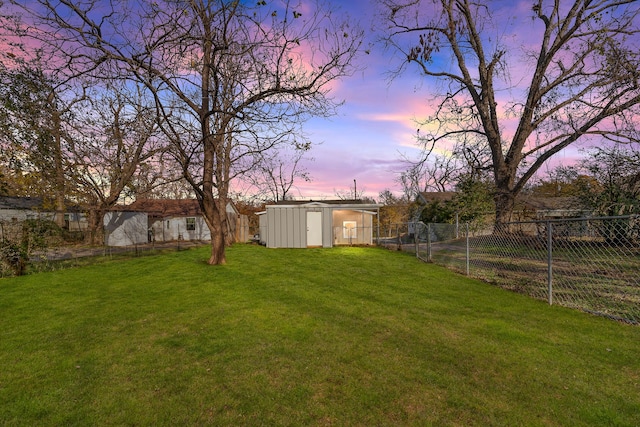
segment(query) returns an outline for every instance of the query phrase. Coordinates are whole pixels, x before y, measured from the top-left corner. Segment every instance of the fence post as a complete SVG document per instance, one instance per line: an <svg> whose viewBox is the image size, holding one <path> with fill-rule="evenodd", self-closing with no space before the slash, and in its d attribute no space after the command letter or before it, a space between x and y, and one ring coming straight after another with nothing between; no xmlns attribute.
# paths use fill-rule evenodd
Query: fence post
<svg viewBox="0 0 640 427"><path fill-rule="evenodd" d="M432 251L431 232L431 223L427 223L427 258L428 262L432 262Z"/></svg>
<svg viewBox="0 0 640 427"><path fill-rule="evenodd" d="M416 257L420 258L419 257L419 232L420 222L415 222L413 228L413 232L415 247L415 251Z"/></svg>
<svg viewBox="0 0 640 427"><path fill-rule="evenodd" d="M547 223L547 251L548 273L547 277L548 285L548 304L552 306L553 298L553 287L552 283L553 279L552 269L553 265L552 260L552 251L553 253L552 244L552 236L553 232L552 228L552 224L549 220Z"/></svg>
<svg viewBox="0 0 640 427"><path fill-rule="evenodd" d="M455 217L455 238L458 239L459 239L459 212L456 212Z"/></svg>
<svg viewBox="0 0 640 427"><path fill-rule="evenodd" d="M467 221L465 224L465 232L466 260L466 275L469 276L470 253L469 246L469 224Z"/></svg>

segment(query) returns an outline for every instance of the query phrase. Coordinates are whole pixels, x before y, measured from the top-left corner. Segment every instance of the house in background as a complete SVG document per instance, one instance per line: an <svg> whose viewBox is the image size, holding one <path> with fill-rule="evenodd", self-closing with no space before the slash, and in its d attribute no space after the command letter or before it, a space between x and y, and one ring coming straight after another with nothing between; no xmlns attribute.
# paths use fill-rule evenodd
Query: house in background
<svg viewBox="0 0 640 427"><path fill-rule="evenodd" d="M64 224L63 228L70 231L79 232L85 232L88 228L88 222L86 214L79 207L75 206L67 209L69 210L64 214Z"/></svg>
<svg viewBox="0 0 640 427"><path fill-rule="evenodd" d="M46 207L42 198L38 197L14 197L2 196L0 199L0 225L0 239L7 232L8 228L21 229L23 221L32 219L36 219L50 221L55 221L56 215L54 210ZM71 231L83 231L87 229L87 222L85 214L77 206L67 207L67 212L64 213L64 224L61 228ZM14 231L13 234L18 231Z"/></svg>
<svg viewBox="0 0 640 427"><path fill-rule="evenodd" d="M36 197L0 197L0 221L23 221L29 219L34 219L38 218L47 219L53 219L55 214L53 211L45 210L43 206L43 202L42 198Z"/></svg>
<svg viewBox="0 0 640 427"><path fill-rule="evenodd" d="M40 218L51 220L55 218L55 212L43 212L43 201L41 198L21 197L0 197L0 241L7 238L12 239L21 236L23 223L26 220Z"/></svg>
<svg viewBox="0 0 640 427"><path fill-rule="evenodd" d="M142 199L134 202L126 208L139 212L145 212L148 216L149 241L161 242L182 240L195 241L209 241L211 237L208 227L204 221L198 201L195 199Z"/></svg>
<svg viewBox="0 0 640 427"><path fill-rule="evenodd" d="M593 214L592 210L583 208L578 198L565 196L553 197L531 196L521 196L517 198L514 210L514 220L526 221L527 220L548 220L585 217Z"/></svg>
<svg viewBox="0 0 640 427"><path fill-rule="evenodd" d="M211 241L211 234L204 220L198 201L194 199L140 199L129 205L114 209L105 216L105 243L109 246L123 246L151 242L161 242L185 240L190 241ZM229 202L226 208L227 218L231 235L231 241L248 241L248 219L244 216L239 214L233 203Z"/></svg>
<svg viewBox="0 0 640 427"><path fill-rule="evenodd" d="M328 200L326 201L285 201L266 206L264 212L259 213L260 233L260 242L270 248L286 248L329 247L337 245L373 245L373 232L374 224L373 217L377 215L381 205L377 204L365 203L359 200Z"/></svg>

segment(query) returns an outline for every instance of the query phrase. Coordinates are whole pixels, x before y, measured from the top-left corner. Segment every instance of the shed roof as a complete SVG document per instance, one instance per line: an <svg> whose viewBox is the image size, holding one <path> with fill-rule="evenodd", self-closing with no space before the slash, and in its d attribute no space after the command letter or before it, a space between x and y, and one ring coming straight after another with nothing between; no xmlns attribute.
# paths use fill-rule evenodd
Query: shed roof
<svg viewBox="0 0 640 427"><path fill-rule="evenodd" d="M266 206L266 208L305 207L329 207L335 210L338 209L350 209L357 210L374 209L384 206L380 204L371 203L361 200L324 200L320 201L308 200L296 200L292 201L282 201Z"/></svg>
<svg viewBox="0 0 640 427"><path fill-rule="evenodd" d="M366 204L368 203L360 199L342 199L320 200L316 200L310 199L308 200L284 200L271 204L274 205L303 205L313 203L318 203L327 205L344 204Z"/></svg>

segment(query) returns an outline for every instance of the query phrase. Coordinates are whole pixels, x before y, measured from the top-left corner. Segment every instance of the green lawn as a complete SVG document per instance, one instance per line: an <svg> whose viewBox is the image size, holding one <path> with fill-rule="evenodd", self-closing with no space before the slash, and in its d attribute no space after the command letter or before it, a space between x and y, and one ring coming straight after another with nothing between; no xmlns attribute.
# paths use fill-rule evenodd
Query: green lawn
<svg viewBox="0 0 640 427"><path fill-rule="evenodd" d="M228 250L228 265L214 268L205 264L208 248L116 261L103 261L94 265L0 280L0 425L103 425L298 425L573 426L640 426L640 328L554 306L456 275L443 268L421 262L406 254L374 248L279 250L241 244Z"/></svg>

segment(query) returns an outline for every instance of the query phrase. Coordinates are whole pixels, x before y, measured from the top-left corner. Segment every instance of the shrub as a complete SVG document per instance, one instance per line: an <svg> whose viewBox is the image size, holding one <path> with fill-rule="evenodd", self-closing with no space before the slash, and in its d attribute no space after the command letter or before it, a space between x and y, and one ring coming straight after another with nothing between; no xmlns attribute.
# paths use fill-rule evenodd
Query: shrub
<svg viewBox="0 0 640 427"><path fill-rule="evenodd" d="M24 273L28 259L28 255L27 252L23 246L8 240L4 240L0 242L0 271L1 275L5 275L5 272L18 276Z"/></svg>

